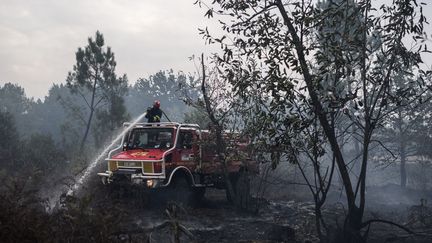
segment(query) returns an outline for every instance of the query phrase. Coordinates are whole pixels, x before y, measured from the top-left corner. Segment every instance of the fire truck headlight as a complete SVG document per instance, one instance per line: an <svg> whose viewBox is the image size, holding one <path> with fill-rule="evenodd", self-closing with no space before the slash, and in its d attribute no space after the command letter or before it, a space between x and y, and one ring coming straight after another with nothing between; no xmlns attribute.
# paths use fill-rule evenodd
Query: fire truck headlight
<svg viewBox="0 0 432 243"><path fill-rule="evenodd" d="M152 188L154 184L154 181L152 180L147 180L147 187Z"/></svg>

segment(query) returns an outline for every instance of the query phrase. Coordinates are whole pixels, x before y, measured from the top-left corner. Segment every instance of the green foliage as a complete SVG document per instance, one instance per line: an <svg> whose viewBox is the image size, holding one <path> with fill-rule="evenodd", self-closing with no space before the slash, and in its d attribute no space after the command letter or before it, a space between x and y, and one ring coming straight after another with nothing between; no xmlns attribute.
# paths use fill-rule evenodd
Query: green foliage
<svg viewBox="0 0 432 243"><path fill-rule="evenodd" d="M29 124L33 123L33 118L29 114L34 109L35 103L32 99L28 99L26 96L23 88L16 84L7 83L2 87L0 87L0 111L9 112L13 116L16 127L18 132L20 136L24 136L28 135L24 131L29 129L28 123Z"/></svg>
<svg viewBox="0 0 432 243"><path fill-rule="evenodd" d="M59 147L57 143L53 140L51 136L46 134L39 134L35 133L30 136L27 140L23 142L24 154L23 153L24 165L27 167L33 168L34 171L39 170L43 172L44 176L47 176L54 171L53 170L57 168L61 168L64 164L66 160L64 153Z"/></svg>
<svg viewBox="0 0 432 243"><path fill-rule="evenodd" d="M203 129L208 129L211 122L208 117L204 110L203 111L195 108L190 111L191 112L185 113L184 114L184 118L183 122L186 123L197 124Z"/></svg>
<svg viewBox="0 0 432 243"><path fill-rule="evenodd" d="M16 112L12 114L14 118L14 124L20 138L28 139L32 133L50 134L54 140L62 145L63 138L61 132L61 126L69 120L67 117L67 113L62 105L63 101L67 99L70 105L78 103L81 100L75 99L70 99L71 95L69 90L64 84L58 85L54 84L50 89L47 95L43 101L39 100L39 99L35 102L26 98L23 89L17 86L22 93L18 102L15 98L10 98L10 95L0 97L5 100L5 104L12 103L16 105L20 104L19 102L25 102L20 105L22 108L24 103L26 108L24 111L21 107L20 112ZM60 96L62 99L58 100Z"/></svg>
<svg viewBox="0 0 432 243"><path fill-rule="evenodd" d="M423 73L421 55L428 53L423 27L426 22L421 4L414 0L395 0L375 8L370 1L320 1L316 7L315 1L244 1L223 0L201 5L202 1L196 1L201 6L208 6L212 11L206 14L209 18L213 16L225 16L219 21L226 35L214 38L207 30L200 30L207 43L219 43L223 53L217 56L217 66L222 79L229 80L235 91L243 100L251 114L256 114L247 125L258 130L263 142L295 158L297 154L307 151L315 168L321 164L316 158L322 156L324 150L320 146L329 146L343 183L348 207L347 217L344 226L343 242L361 241L366 239L360 234L365 206L365 195L370 145L375 143L374 136L377 128L383 125L386 118L395 113L395 107L417 102L431 87L430 81L423 79L405 86L397 82L396 75L404 75L411 68L418 73ZM353 141L360 141L363 153L359 154L360 174L355 176L347 169L350 160L342 151L347 136ZM317 209L325 202L325 194L319 201L315 196L326 192L327 188L319 169L315 169L315 184L321 184L314 195ZM413 36L413 43L407 45L405 40ZM320 222L317 218L318 233ZM307 184L311 185L305 176Z"/></svg>
<svg viewBox="0 0 432 243"><path fill-rule="evenodd" d="M103 35L98 30L95 37L95 41L90 37L88 40L88 44L84 49L79 47L76 56L76 65L73 66L73 71L68 73L67 83L73 92L78 92L84 88L90 91L94 91L94 86L99 87L105 87L105 82L109 82L111 83L115 82L116 77L114 71L116 64L114 56L109 46L105 51Z"/></svg>
<svg viewBox="0 0 432 243"><path fill-rule="evenodd" d="M45 134L32 133L31 129L23 131L23 138L20 137L15 126L15 120L9 112L0 112L0 132L2 135L0 139L0 153L1 169L5 174L21 176L22 173L29 173L35 186L41 181L38 179L45 179L51 175L54 171L57 172L60 170L67 170L63 166L65 165L66 157L65 153L60 147L58 143L54 141L49 133ZM34 124L28 124L29 127Z"/></svg>
<svg viewBox="0 0 432 243"><path fill-rule="evenodd" d="M432 158L432 129L431 129L429 124L427 123L423 123L425 124L418 125L416 131L415 135L413 137L414 143L417 145L415 149L415 155L418 156L426 158L430 161Z"/></svg>
<svg viewBox="0 0 432 243"><path fill-rule="evenodd" d="M14 122L15 122L13 116L8 112L0 112L0 134L2 134L0 137L0 161L3 168L10 168L13 164L14 158L19 155L17 148L19 144L19 137Z"/></svg>
<svg viewBox="0 0 432 243"><path fill-rule="evenodd" d="M102 142L104 142L111 137L113 131L122 126L122 124L130 119L125 103L123 96L127 94L127 78L125 74L122 78L119 78L121 85L113 85L107 95L108 97L106 106L102 109L97 110L96 115L97 120L93 128L96 145L97 147Z"/></svg>
<svg viewBox="0 0 432 243"><path fill-rule="evenodd" d="M23 88L16 84L7 83L2 87L0 89L0 110L9 112L15 116L18 116L26 112L30 108L31 100L27 99Z"/></svg>
<svg viewBox="0 0 432 243"><path fill-rule="evenodd" d="M407 172L406 165L407 161L412 162L413 158L420 156L425 156L423 142L429 136L427 126L428 121L431 114L432 104L431 102L432 94L426 90L420 85L424 80L429 78L423 73L413 74L413 67L405 67L399 72L392 75L393 82L397 84L389 88L391 90L390 94L387 98L382 100L380 106L385 106L393 112L383 119L382 125L378 131L377 136L385 145L384 149L376 152L377 158L384 162L390 163L395 161L400 163L401 186L406 187L411 175ZM388 160L383 159L383 155L388 155ZM415 99L406 97L412 95Z"/></svg>
<svg viewBox="0 0 432 243"><path fill-rule="evenodd" d="M353 127L366 131L363 136L369 139L375 128L381 125L386 117L394 112L392 104L396 105L407 104L419 98L427 85L413 82L404 88L392 78L397 74L405 74L408 67L417 68L421 62L420 53L428 52L424 42L418 41L415 49L406 47L401 40L409 33L419 40L424 38L422 30L425 22L420 6L413 1L394 1L393 5L382 5L383 15L374 13L377 11L366 2L357 3L353 1L321 2L316 7L312 2L283 4L279 1L268 3L264 1L226 1L213 2L211 10L228 17L219 21L227 34L221 37L214 37L206 30L202 30L203 37L210 43L219 43L224 53L218 56L217 62L222 78L229 80L237 94L243 98L251 115L248 124L254 130L263 132L263 141L284 150L300 151L314 147L315 141L305 139L314 120L319 118L320 124L324 127L325 135L335 137ZM358 139L363 135L353 134ZM346 141L333 141L342 144ZM322 148L317 152L322 155Z"/></svg>
<svg viewBox="0 0 432 243"><path fill-rule="evenodd" d="M114 55L110 47L104 47L105 42L102 34L97 30L94 40L88 37L88 45L83 48L78 48L76 55L76 63L73 68L73 72L69 72L66 82L68 87L72 93L80 96L84 101L87 107L86 110L76 106L70 107L70 111L73 115L81 118L86 117L85 122L85 131L80 146L81 150L83 149L92 125L94 113L99 114L99 119L110 119L102 121L110 124L108 127L119 124L119 120L127 118L126 111L123 105L123 97L127 91L127 78L125 74L122 78L118 78L115 72L116 63ZM100 132L97 131L94 135L98 143L106 137L106 131Z"/></svg>

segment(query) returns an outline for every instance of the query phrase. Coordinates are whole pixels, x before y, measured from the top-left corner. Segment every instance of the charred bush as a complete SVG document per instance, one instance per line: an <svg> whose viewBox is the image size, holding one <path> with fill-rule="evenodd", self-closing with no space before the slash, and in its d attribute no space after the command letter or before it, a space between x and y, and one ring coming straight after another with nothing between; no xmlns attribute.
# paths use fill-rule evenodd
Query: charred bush
<svg viewBox="0 0 432 243"><path fill-rule="evenodd" d="M18 178L4 177L0 190L2 197L0 201L0 242L120 242L124 237L124 225L119 222L124 219L125 213L118 205L111 203L107 203L93 202L92 194L86 195L80 198L63 195L60 201L60 207L55 209L50 212L48 202L38 196L38 191L33 189L28 184L32 181L27 178L22 177Z"/></svg>
<svg viewBox="0 0 432 243"><path fill-rule="evenodd" d="M35 191L29 191L26 186L27 180L17 179L7 179L3 178L3 183L0 189L2 200L0 200L0 240L3 242L45 242L50 241L50 235L54 232L50 228L51 220L50 216L45 211L43 200L37 197Z"/></svg>

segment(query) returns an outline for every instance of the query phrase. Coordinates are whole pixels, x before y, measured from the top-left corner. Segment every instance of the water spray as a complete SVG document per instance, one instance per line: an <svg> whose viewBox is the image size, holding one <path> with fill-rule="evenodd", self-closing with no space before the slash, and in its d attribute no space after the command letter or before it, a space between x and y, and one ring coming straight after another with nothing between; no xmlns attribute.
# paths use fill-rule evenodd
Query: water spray
<svg viewBox="0 0 432 243"><path fill-rule="evenodd" d="M148 112L145 112L142 114L137 118L127 127L116 137L115 137L109 145L105 147L105 148L96 158L86 169L84 172L71 188L68 191L66 195L70 196L74 195L74 192L78 190L96 166L98 163L109 151L117 142L119 140L134 126L142 119L144 118L147 113Z"/></svg>

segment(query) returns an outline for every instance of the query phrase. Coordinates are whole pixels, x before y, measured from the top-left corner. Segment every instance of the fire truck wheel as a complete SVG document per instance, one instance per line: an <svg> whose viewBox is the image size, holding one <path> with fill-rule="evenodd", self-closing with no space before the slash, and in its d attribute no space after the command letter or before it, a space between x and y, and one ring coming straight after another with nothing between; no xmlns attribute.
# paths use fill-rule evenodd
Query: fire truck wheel
<svg viewBox="0 0 432 243"><path fill-rule="evenodd" d="M172 191L172 199L178 203L184 204L186 205L190 203L193 196L192 188L186 178L182 176L177 176L179 177L174 178L174 180L171 187Z"/></svg>
<svg viewBox="0 0 432 243"><path fill-rule="evenodd" d="M206 190L206 188L204 187L197 187L193 188L193 194L194 200L198 202L202 200L205 194Z"/></svg>

